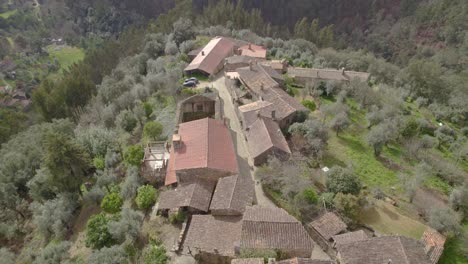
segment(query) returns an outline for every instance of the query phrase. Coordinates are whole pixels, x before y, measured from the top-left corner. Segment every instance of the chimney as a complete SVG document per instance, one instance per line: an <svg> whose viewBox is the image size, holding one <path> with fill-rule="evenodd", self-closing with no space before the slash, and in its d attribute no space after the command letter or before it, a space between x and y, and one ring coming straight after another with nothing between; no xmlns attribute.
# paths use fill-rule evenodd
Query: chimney
<svg viewBox="0 0 468 264"><path fill-rule="evenodd" d="M342 75L345 75L345 68L343 66L342 71Z"/></svg>
<svg viewBox="0 0 468 264"><path fill-rule="evenodd" d="M253 61L249 61L249 70L252 71L253 71Z"/></svg>
<svg viewBox="0 0 468 264"><path fill-rule="evenodd" d="M393 264L392 259L388 259L387 264L392 264L392 262Z"/></svg>
<svg viewBox="0 0 468 264"><path fill-rule="evenodd" d="M175 150L180 149L181 145L182 147L182 143L181 136L178 134L174 134L172 138L173 145Z"/></svg>
<svg viewBox="0 0 468 264"><path fill-rule="evenodd" d="M205 52L203 51L201 51L202 56L205 56Z"/></svg>
<svg viewBox="0 0 468 264"><path fill-rule="evenodd" d="M261 116L259 109L256 113L257 117L258 118L262 117Z"/></svg>
<svg viewBox="0 0 468 264"><path fill-rule="evenodd" d="M251 43L248 44L248 49L251 50Z"/></svg>
<svg viewBox="0 0 468 264"><path fill-rule="evenodd" d="M274 110L271 111L271 116L273 120L276 120L276 111Z"/></svg>

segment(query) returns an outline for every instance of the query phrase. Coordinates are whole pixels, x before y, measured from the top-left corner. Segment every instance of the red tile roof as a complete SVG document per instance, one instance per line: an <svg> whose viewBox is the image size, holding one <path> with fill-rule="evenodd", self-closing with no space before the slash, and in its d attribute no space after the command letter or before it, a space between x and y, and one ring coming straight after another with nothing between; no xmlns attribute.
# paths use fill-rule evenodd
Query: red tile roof
<svg viewBox="0 0 468 264"><path fill-rule="evenodd" d="M235 43L229 39L221 37L216 37L211 40L198 54L195 58L184 70L187 71L199 70L211 75L216 73L216 71L219 65L224 62L224 59L232 55Z"/></svg>
<svg viewBox="0 0 468 264"><path fill-rule="evenodd" d="M445 243L447 238L434 229L430 228L427 228L424 233L422 239L425 245L425 249L426 253L429 257L432 264L436 264L441 256L443 252Z"/></svg>
<svg viewBox="0 0 468 264"><path fill-rule="evenodd" d="M175 171L200 168L207 168L230 172L234 174L238 172L238 168L235 150L229 129L221 121L207 118L179 124L179 134L182 143L179 149L171 149L171 154L168 166L168 172L166 176L166 185L176 182Z"/></svg>
<svg viewBox="0 0 468 264"><path fill-rule="evenodd" d="M247 56L259 58L266 58L267 49L265 47L257 45L252 44L248 44L243 46L238 49L239 53L243 56Z"/></svg>

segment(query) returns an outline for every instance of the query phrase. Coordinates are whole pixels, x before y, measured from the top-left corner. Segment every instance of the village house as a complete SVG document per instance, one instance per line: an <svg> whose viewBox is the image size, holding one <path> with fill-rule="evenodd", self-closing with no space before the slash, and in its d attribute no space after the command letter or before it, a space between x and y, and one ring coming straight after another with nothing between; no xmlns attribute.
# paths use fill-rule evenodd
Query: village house
<svg viewBox="0 0 468 264"><path fill-rule="evenodd" d="M336 235L332 237L333 243L333 247L336 248L340 247L342 245L349 243L356 242L368 239L369 238L367 234L362 230L357 230L359 231L350 232L338 235Z"/></svg>
<svg viewBox="0 0 468 264"><path fill-rule="evenodd" d="M222 121L209 118L206 118L179 124L178 131L173 135L172 144L166 177L165 185L171 185L177 183L191 183L196 179L207 179L215 182L220 178L238 173L238 168L237 159L230 131Z"/></svg>
<svg viewBox="0 0 468 264"><path fill-rule="evenodd" d="M229 57L235 54L236 50L241 46L246 45L244 41L237 40L225 37L216 37L211 39L209 43L199 51L195 58L191 62L185 69L184 71L186 75L190 75L196 73L202 74L208 76L212 76L216 74L223 69L225 60L225 58Z"/></svg>
<svg viewBox="0 0 468 264"><path fill-rule="evenodd" d="M182 211L192 213L204 213L208 212L214 188L216 183L211 181L199 179L192 183L180 186L173 190L161 191L158 208L158 212L160 212L164 215L168 215L169 211Z"/></svg>
<svg viewBox="0 0 468 264"><path fill-rule="evenodd" d="M262 46L256 45L249 43L249 44L242 46L239 48L238 49L238 54L241 56L246 56L256 58L266 59L267 50L266 48Z"/></svg>
<svg viewBox="0 0 468 264"><path fill-rule="evenodd" d="M200 94L194 95L186 99L179 102L178 105L176 115L176 119L178 123L182 123L192 121L209 117L209 118L213 118L218 120L222 119L220 108L220 101L219 97L217 93L204 93Z"/></svg>
<svg viewBox="0 0 468 264"><path fill-rule="evenodd" d="M193 215L190 222L183 245L185 249L195 256L199 263L229 264L233 258L235 258L241 237L242 223L242 216L223 216L201 215Z"/></svg>
<svg viewBox="0 0 468 264"><path fill-rule="evenodd" d="M311 236L314 240L316 242L326 251L333 242L333 236L337 235L346 231L347 225L343 222L339 216L332 212L327 212L306 226Z"/></svg>
<svg viewBox="0 0 468 264"><path fill-rule="evenodd" d="M428 257L426 256L423 243L414 239L401 236L383 236L381 237L375 237L364 240L344 244L339 246L338 249L337 259L340 264L360 264L364 263L369 264L390 264L427 264L431 263Z"/></svg>
<svg viewBox="0 0 468 264"><path fill-rule="evenodd" d="M252 205L255 201L254 181L248 176L234 175L219 179L211 202L210 209L212 215L242 215L244 212L246 207Z"/></svg>
<svg viewBox="0 0 468 264"><path fill-rule="evenodd" d="M446 237L441 234L437 231L433 229L428 227L423 234L422 241L423 242L425 246L425 250L426 254L429 258L431 263L434 264L438 263L439 260L444 250L444 246L446 241Z"/></svg>
<svg viewBox="0 0 468 264"><path fill-rule="evenodd" d="M274 70L280 74L284 74L287 72L289 64L287 60L283 59L279 60L272 60L262 61L261 64L267 66L271 67Z"/></svg>
<svg viewBox="0 0 468 264"><path fill-rule="evenodd" d="M248 67L249 65L258 61L262 61L262 59L248 56L232 56L225 59L225 63L224 68L225 72L235 72L238 68Z"/></svg>
<svg viewBox="0 0 468 264"><path fill-rule="evenodd" d="M157 142L149 142L145 148L144 157L142 167L142 174L146 181L150 182L152 184L163 182L167 167L170 155L167 143L168 142L161 141Z"/></svg>
<svg viewBox="0 0 468 264"><path fill-rule="evenodd" d="M258 114L256 121L255 121L246 127L245 132L245 136L248 143L249 151L253 159L255 167L267 162L269 156L274 156L282 160L286 160L291 156L291 151L287 142L278 124L272 119Z"/></svg>
<svg viewBox="0 0 468 264"><path fill-rule="evenodd" d="M246 253L272 251L278 251L291 257L310 257L314 246L314 243L300 222L281 208L271 207L252 206L247 208L244 214L242 226L240 245L240 251Z"/></svg>
<svg viewBox="0 0 468 264"><path fill-rule="evenodd" d="M294 79L295 82L300 84L305 85L309 83L314 84L318 84L321 82L333 81L340 82L349 82L353 79L357 79L360 81L364 82L368 81L370 74L365 72L346 71L344 68L340 70L334 69L324 69L308 68L288 67L287 74Z"/></svg>

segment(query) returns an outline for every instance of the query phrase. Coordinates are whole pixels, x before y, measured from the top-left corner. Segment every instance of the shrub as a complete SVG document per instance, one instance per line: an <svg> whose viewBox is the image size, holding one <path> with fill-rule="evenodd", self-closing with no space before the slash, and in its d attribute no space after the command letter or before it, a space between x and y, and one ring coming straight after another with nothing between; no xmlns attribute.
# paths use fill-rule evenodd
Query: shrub
<svg viewBox="0 0 468 264"><path fill-rule="evenodd" d="M95 157L93 160L93 164L96 169L103 170L105 167L105 161L103 157L99 156L100 157Z"/></svg>
<svg viewBox="0 0 468 264"><path fill-rule="evenodd" d="M193 89L187 88L183 88L185 89L182 89L181 93L184 95L191 96L197 94L197 92Z"/></svg>
<svg viewBox="0 0 468 264"><path fill-rule="evenodd" d="M304 190L303 193L304 196L307 201L312 204L316 204L318 201L318 196L314 189L312 188L308 188Z"/></svg>
<svg viewBox="0 0 468 264"><path fill-rule="evenodd" d="M139 209L147 209L149 208L155 203L156 199L156 194L157 194L156 190L153 186L149 185L139 186L137 193L137 198L136 196L135 201Z"/></svg>
<svg viewBox="0 0 468 264"><path fill-rule="evenodd" d="M90 247L94 249L100 249L104 247L109 247L113 245L115 241L113 239L108 229L108 224L109 220L103 212L99 214L95 215L90 218L87 223L86 238L85 242L87 247Z"/></svg>
<svg viewBox="0 0 468 264"><path fill-rule="evenodd" d="M146 264L164 264L168 263L169 259L169 258L166 253L166 249L161 245L157 245L153 243L152 243L144 250L143 257L143 263Z"/></svg>
<svg viewBox="0 0 468 264"><path fill-rule="evenodd" d="M118 192L112 192L110 193L109 193L105 196L104 197L101 203L101 207L105 212L110 213L119 213L123 204L123 201Z"/></svg>
<svg viewBox="0 0 468 264"><path fill-rule="evenodd" d="M334 166L330 170L327 174L327 179L326 186L328 191L336 194L338 193L358 195L360 191L362 186L360 181L358 177L352 173L350 169Z"/></svg>
<svg viewBox="0 0 468 264"><path fill-rule="evenodd" d="M169 216L169 220L171 224L176 224L183 223L187 217L185 213L181 211L178 212L173 214L172 214Z"/></svg>
<svg viewBox="0 0 468 264"><path fill-rule="evenodd" d="M304 100L302 101L302 105L303 105L311 111L312 111L312 112L316 110L316 105L314 101L308 100Z"/></svg>
<svg viewBox="0 0 468 264"><path fill-rule="evenodd" d="M144 150L141 145L136 144L138 145L129 146L127 150L125 151L124 156L125 162L129 165L137 166L139 167L144 157Z"/></svg>
<svg viewBox="0 0 468 264"><path fill-rule="evenodd" d="M163 131L164 126L160 123L155 121L149 121L151 122L147 122L144 126L144 135L154 140L158 139L161 135Z"/></svg>

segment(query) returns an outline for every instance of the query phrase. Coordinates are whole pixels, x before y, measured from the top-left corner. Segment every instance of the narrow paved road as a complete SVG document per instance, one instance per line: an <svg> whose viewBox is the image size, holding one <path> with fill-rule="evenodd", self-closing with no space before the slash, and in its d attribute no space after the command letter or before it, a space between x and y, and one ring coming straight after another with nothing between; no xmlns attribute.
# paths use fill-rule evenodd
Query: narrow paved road
<svg viewBox="0 0 468 264"><path fill-rule="evenodd" d="M221 75L214 81L211 84L212 87L218 90L220 96L223 104L224 117L229 120L229 125L231 129L234 133L234 142L238 155L240 159L240 171L245 173L249 173L254 181L256 182L255 187L255 191L258 204L264 206L273 207L277 207L264 193L260 183L257 184L257 180L255 178L255 171L252 160L249 153L246 140L245 140L239 120L235 112L234 105L230 94L225 84L225 77Z"/></svg>

